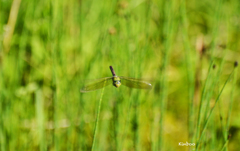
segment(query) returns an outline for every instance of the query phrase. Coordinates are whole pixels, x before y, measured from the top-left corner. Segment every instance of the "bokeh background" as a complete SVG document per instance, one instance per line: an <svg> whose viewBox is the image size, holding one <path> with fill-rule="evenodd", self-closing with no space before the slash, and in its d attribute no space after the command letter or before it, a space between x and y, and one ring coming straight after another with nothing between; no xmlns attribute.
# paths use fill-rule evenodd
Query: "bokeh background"
<svg viewBox="0 0 240 151"><path fill-rule="evenodd" d="M17 150L104 150L211 150L240 150L240 90L239 71L236 67L240 57L240 4L238 0L195 1L133 0L129 1L113 0L98 1L90 0L43 0L39 1L23 0L0 0L0 147L0 151ZM117 75L143 79L150 82L154 87L150 90L142 90L132 89L122 86L118 88L110 86L103 89L87 93L80 92L86 81L111 76L110 65L114 68ZM102 101L98 124L95 130L98 107L98 102ZM186 143L194 143L193 147ZM184 142L185 146L178 145Z"/></svg>

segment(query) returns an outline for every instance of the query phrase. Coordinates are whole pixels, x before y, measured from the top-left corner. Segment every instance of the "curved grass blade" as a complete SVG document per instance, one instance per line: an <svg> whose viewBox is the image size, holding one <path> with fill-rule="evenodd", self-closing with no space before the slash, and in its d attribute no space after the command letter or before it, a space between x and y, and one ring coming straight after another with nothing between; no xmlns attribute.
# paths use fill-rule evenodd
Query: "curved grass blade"
<svg viewBox="0 0 240 151"><path fill-rule="evenodd" d="M121 83L126 86L131 88L144 89L151 89L152 87L153 86L149 83L141 80L142 79L137 79L133 78L123 77L121 75L120 80L121 78Z"/></svg>
<svg viewBox="0 0 240 151"><path fill-rule="evenodd" d="M104 90L104 88L109 80L106 78L108 80L104 80L103 85L103 87L101 95L98 106L97 115L96 121L95 124L94 133L92 145L91 151L95 150L94 149L96 137L98 127L99 123L99 119L101 108L102 101Z"/></svg>
<svg viewBox="0 0 240 151"><path fill-rule="evenodd" d="M112 77L105 77L107 78L103 78L94 80L90 83L85 85L85 86L79 91L83 93L86 92L97 90L109 85L110 84L112 83Z"/></svg>

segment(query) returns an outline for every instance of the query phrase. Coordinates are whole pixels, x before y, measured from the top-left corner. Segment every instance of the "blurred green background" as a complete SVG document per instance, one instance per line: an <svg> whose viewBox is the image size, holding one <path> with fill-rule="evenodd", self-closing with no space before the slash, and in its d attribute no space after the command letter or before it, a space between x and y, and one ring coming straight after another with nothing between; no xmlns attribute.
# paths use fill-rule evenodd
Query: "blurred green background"
<svg viewBox="0 0 240 151"><path fill-rule="evenodd" d="M238 68L234 68L234 62L240 59L240 4L239 0L193 1L135 0L129 1L109 0L103 1L83 0L43 0L39 1L23 0L0 0L0 147L0 151L17 150L113 150L173 150L227 150L236 151L240 150L240 98L240 76ZM140 90L132 89L122 86L118 89L110 85L104 89L86 93L79 93L86 80L111 76L110 65L114 68L117 75L144 79L151 82L154 87L150 90ZM99 122L95 130L98 107L98 103L102 100ZM181 143L194 143L194 146L181 146ZM94 134L96 134L95 140L93 145Z"/></svg>

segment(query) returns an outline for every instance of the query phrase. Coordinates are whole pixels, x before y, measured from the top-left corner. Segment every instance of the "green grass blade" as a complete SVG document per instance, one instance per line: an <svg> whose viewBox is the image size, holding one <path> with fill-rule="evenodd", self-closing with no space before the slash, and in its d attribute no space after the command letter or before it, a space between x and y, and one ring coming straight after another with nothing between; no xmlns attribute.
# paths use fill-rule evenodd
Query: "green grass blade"
<svg viewBox="0 0 240 151"><path fill-rule="evenodd" d="M97 132L99 123L99 119L101 108L103 95L104 93L104 87L103 87L100 98L98 105L97 115L95 123L94 132L92 146L91 150L93 151L95 146ZM105 79L104 85L105 87L106 81Z"/></svg>
<svg viewBox="0 0 240 151"><path fill-rule="evenodd" d="M229 81L231 77L234 72L232 72L229 76L225 83L224 84L220 92L217 97L214 105L210 112L208 117L205 123L199 139L197 142L196 146L196 150L198 150L198 148L204 135L206 129L209 121L214 110L217 104L224 89L226 85Z"/></svg>

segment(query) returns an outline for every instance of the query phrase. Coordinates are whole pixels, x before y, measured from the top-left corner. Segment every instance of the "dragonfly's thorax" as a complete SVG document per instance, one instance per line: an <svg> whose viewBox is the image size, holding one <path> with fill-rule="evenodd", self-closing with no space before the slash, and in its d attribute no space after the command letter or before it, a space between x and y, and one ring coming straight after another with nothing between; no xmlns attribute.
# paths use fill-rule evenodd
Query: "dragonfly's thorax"
<svg viewBox="0 0 240 151"><path fill-rule="evenodd" d="M115 76L113 78L113 84L115 87L119 87L121 85L121 81L119 77Z"/></svg>

